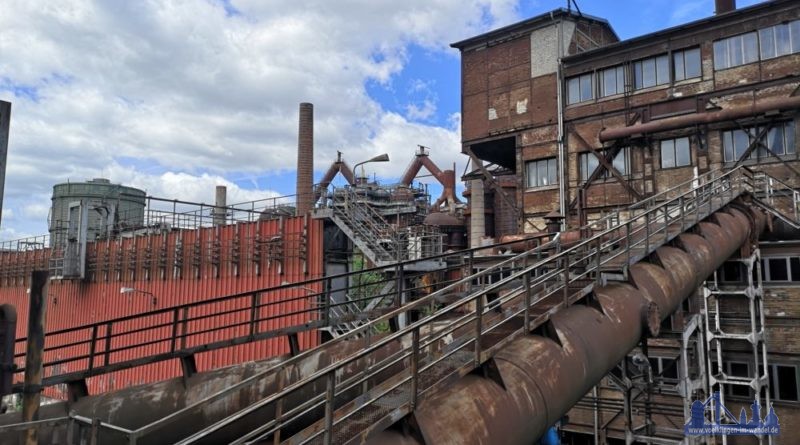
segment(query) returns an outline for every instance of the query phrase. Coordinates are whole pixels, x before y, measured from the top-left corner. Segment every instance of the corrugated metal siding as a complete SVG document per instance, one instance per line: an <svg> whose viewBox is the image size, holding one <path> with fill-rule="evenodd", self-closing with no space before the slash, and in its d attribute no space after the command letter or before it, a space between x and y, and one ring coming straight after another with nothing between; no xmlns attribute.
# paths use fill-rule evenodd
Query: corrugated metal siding
<svg viewBox="0 0 800 445"><path fill-rule="evenodd" d="M50 282L47 314L47 331L62 329L241 292L322 277L323 271L322 221L307 218L289 218L140 236L111 241L100 241L88 245L89 273L86 282L54 280ZM14 304L18 312L17 337L25 337L27 330L27 291L31 270L46 267L48 255L47 248L22 252L0 252L0 302ZM196 358L199 371L289 353L287 338L276 338L200 354ZM91 394L164 379L180 375L180 365L176 359L91 378L88 383ZM164 347L158 344L114 353L109 361L114 362L149 355ZM292 302L261 308L262 316L309 308L309 300L299 299ZM260 329L276 328L305 321L301 314L287 319L261 322ZM134 339L112 339L112 348L145 341L154 336L155 331L137 333ZM189 314L193 316L207 314L223 308L232 309L243 306L242 300L217 304ZM318 343L318 333L304 333L299 336L301 349L313 347ZM189 337L187 345L211 342L218 334L210 333ZM305 295L308 291L301 289L288 289L278 294L277 299ZM143 293L120 294L120 287L130 287L153 294L158 300L154 306L151 296ZM87 365L75 362L62 364L61 372L68 372ZM211 319L192 321L194 328L211 327ZM225 322L237 323L241 314L224 315ZM228 328L228 334L246 332L247 326ZM74 339L63 336L57 342L64 344L78 339L76 334ZM70 351L88 353L88 346L80 346ZM160 332L163 336L171 328L165 327ZM51 389L49 395L54 396L59 391ZM60 357L46 356L45 361ZM133 329L138 321L131 321Z"/></svg>

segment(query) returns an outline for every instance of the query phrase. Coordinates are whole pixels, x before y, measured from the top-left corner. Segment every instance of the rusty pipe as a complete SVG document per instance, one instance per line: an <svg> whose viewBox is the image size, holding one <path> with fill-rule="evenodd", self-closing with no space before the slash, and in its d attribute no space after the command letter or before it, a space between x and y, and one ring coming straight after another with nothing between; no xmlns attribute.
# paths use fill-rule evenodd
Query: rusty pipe
<svg viewBox="0 0 800 445"><path fill-rule="evenodd" d="M793 96L755 101L749 106L734 107L717 111L698 113L662 119L625 127L605 129L599 133L599 141L604 142L632 136L672 130L699 124L706 124L736 119L759 114L775 110L788 110L800 108L800 96Z"/></svg>
<svg viewBox="0 0 800 445"><path fill-rule="evenodd" d="M719 267L756 232L763 230L761 212L751 207L747 209L753 216L749 218L740 208L729 207L701 223L696 236L686 236L673 247L664 245L649 260L631 267L631 283L616 283L594 289L593 298L596 304L571 306L552 315L552 336L530 335L515 339L494 357L504 387L492 379L470 375L422 401L413 414L418 436L423 438L425 443L450 444L465 443L488 444L494 443L525 444L533 442L563 415L638 343L646 328L653 329L653 313L662 319L670 315L710 272ZM369 443L408 444L412 436L405 437L384 433L377 436Z"/></svg>

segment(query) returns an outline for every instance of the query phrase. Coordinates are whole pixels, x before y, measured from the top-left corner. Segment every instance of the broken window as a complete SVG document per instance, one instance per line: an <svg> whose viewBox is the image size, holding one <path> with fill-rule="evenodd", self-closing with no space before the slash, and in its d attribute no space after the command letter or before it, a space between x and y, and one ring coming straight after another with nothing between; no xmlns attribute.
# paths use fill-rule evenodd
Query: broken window
<svg viewBox="0 0 800 445"><path fill-rule="evenodd" d="M798 378L797 367L793 365L773 364L769 366L770 370L769 377L770 395L772 399L786 401L796 401L800 400L798 396Z"/></svg>
<svg viewBox="0 0 800 445"><path fill-rule="evenodd" d="M800 256L770 256L762 259L763 279L767 282L800 282Z"/></svg>
<svg viewBox="0 0 800 445"><path fill-rule="evenodd" d="M595 154L591 152L584 152L579 155L579 164L580 176L582 181L587 181L596 168L600 165L599 160ZM611 163L616 170L623 176L628 174L630 170L629 147L624 147L617 153ZM612 175L605 169L602 174L597 178L608 178ZM605 151L598 152L602 156L606 156Z"/></svg>
<svg viewBox="0 0 800 445"><path fill-rule="evenodd" d="M764 126L759 126L722 132L723 152L725 162L731 162L738 161L745 152L755 137L759 135L763 130ZM794 126L792 121L775 124L767 133L762 142L770 151L776 155L790 155L796 153L795 143ZM768 158L770 155L763 146L759 146L757 150L755 150L749 155L748 159L755 159L756 155L760 158Z"/></svg>

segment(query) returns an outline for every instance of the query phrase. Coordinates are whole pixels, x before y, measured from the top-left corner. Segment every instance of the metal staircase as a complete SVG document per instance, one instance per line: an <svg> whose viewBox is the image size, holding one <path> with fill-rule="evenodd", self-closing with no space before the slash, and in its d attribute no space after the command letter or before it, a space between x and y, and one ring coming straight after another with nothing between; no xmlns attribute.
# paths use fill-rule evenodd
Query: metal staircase
<svg viewBox="0 0 800 445"><path fill-rule="evenodd" d="M324 207L315 209L313 214L315 218L328 218L337 225L369 260L377 266L389 265L399 261L418 259L442 253L442 236L435 227L425 226L425 231L419 231L416 227L398 228L391 224L352 187L334 188Z"/></svg>
<svg viewBox="0 0 800 445"><path fill-rule="evenodd" d="M355 327L332 341L305 352L161 419L132 431L113 426L115 434L123 434L130 443L144 443L157 436L162 428L182 419L191 423L192 415L212 403L223 403L246 387L270 381L280 381L277 391L237 412L212 423L176 443L185 444L219 442L215 435L257 419L258 426L234 440L235 444L270 442L293 444L317 443L338 444L362 442L413 412L419 401L479 367L490 373L488 361L509 342L542 326L552 315L588 295L594 286L603 282L608 275L627 276L627 269L705 218L744 195L751 195L767 207L776 190L764 189L755 172L743 166L724 173L713 171L607 216L581 229L587 236L569 248L560 245L557 237L515 256L503 260L475 274L468 275L425 296ZM359 233L368 248L377 243L371 254L388 259L395 251L381 245L383 227L378 223L366 230L357 218L373 218L362 213L360 217L346 216L345 205L352 211L360 207L350 194L338 212L335 205L329 212L354 234ZM377 325L386 323L410 311L420 311L420 319L394 332L377 338L371 334ZM299 374L296 367L308 358L325 351L338 358L331 363ZM504 277L487 286L472 288L472 283L483 276L502 273ZM443 305L434 304L457 288L468 290L453 302ZM364 347L340 349L343 340L361 341ZM791 220L793 216L774 208L770 209Z"/></svg>
<svg viewBox="0 0 800 445"><path fill-rule="evenodd" d="M332 202L325 208L315 210L314 217L327 217L337 225L371 261L377 265L383 265L401 260L401 253L400 238L394 228L377 212L360 198L352 187L334 189Z"/></svg>

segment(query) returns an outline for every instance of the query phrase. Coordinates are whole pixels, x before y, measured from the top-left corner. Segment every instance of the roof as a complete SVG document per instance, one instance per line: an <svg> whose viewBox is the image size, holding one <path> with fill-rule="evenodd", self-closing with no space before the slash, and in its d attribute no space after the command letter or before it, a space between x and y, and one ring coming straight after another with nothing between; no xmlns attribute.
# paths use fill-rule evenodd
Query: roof
<svg viewBox="0 0 800 445"><path fill-rule="evenodd" d="M622 49L628 49L630 46L661 38L666 38L680 33L708 27L709 25L736 19L762 10L766 10L784 5L788 5L795 4L796 0L772 0L741 8L723 14L715 15L680 25L664 29L651 33L620 41L575 54L563 57L564 62L576 61L610 53Z"/></svg>
<svg viewBox="0 0 800 445"><path fill-rule="evenodd" d="M503 27L460 41L450 44L451 47L460 49L477 44L486 43L499 38L504 38L514 34L521 34L538 28L558 18L568 17L577 20L581 20L603 24L608 26L611 31L616 35L613 29L607 20L597 17L562 8L558 8L546 13Z"/></svg>

